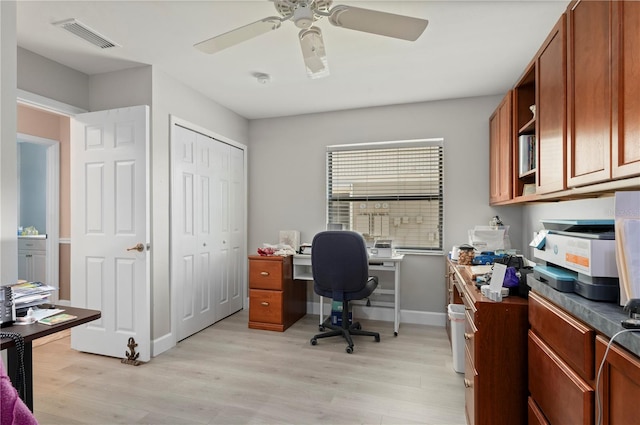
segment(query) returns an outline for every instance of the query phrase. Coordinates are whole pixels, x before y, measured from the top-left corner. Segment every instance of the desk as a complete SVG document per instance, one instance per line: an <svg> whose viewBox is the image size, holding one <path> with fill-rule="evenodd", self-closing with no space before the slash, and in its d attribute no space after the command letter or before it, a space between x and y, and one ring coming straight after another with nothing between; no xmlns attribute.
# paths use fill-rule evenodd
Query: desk
<svg viewBox="0 0 640 425"><path fill-rule="evenodd" d="M369 271L380 271L393 272L394 276L394 290L377 289L373 293L394 295L393 307L394 309L394 336L398 335L400 320L400 310L399 306L400 300L400 268L404 255L397 255L390 258L369 257ZM301 254L295 254L293 260L293 280L312 281L313 277L311 266L311 255ZM323 298L321 295L320 300L320 324L323 323Z"/></svg>
<svg viewBox="0 0 640 425"><path fill-rule="evenodd" d="M65 313L77 316L77 318L52 326L36 323L28 325L15 325L2 328L2 332L12 332L21 334L25 342L24 362L25 374L25 381L20 396L31 411L33 411L33 379L32 356L32 341L42 337L62 331L100 318L102 313L100 311L69 307L62 307ZM7 372L12 382L16 382L18 374L18 357L13 339L5 338L0 340L0 350L7 349Z"/></svg>

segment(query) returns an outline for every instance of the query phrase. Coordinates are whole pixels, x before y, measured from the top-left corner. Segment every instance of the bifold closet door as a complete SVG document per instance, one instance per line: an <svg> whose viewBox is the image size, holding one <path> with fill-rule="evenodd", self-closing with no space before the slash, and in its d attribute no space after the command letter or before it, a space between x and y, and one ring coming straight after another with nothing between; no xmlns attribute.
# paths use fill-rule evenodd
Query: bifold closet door
<svg viewBox="0 0 640 425"><path fill-rule="evenodd" d="M177 320L176 340L181 340L242 309L242 283L244 279L244 266L240 259L244 257L244 154L242 150L191 130L175 125L172 141L172 239L171 243L172 259L172 283L175 287L174 291Z"/></svg>
<svg viewBox="0 0 640 425"><path fill-rule="evenodd" d="M218 249L218 253L224 266L216 270L215 298L216 304L215 310L216 322L242 309L242 285L246 268L244 251L245 229L245 213L244 153L241 149L219 142L215 146L215 161L218 165L217 184L214 196L217 196L215 204L219 205L219 209L222 215L219 222L220 235Z"/></svg>

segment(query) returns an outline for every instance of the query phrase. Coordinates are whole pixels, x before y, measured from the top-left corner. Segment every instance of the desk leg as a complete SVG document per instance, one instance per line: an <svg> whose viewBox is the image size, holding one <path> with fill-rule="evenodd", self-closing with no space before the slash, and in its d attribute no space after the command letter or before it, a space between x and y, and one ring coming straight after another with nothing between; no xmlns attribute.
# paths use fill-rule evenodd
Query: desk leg
<svg viewBox="0 0 640 425"><path fill-rule="evenodd" d="M31 411L33 412L33 382L32 359L32 342L25 342L24 358L25 380L19 393L20 397ZM17 350L14 346L7 349L7 357L8 375L12 383L16 383L18 379L19 361Z"/></svg>
<svg viewBox="0 0 640 425"><path fill-rule="evenodd" d="M399 262L396 266L394 274L394 336L398 335L400 320L400 310L399 306L400 302L400 267Z"/></svg>

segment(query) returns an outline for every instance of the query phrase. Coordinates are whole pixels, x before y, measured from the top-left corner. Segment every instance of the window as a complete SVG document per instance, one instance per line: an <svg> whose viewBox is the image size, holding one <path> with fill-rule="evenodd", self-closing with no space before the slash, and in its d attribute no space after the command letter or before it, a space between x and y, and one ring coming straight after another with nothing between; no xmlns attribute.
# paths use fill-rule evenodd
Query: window
<svg viewBox="0 0 640 425"><path fill-rule="evenodd" d="M392 240L395 248L402 251L428 252L441 253L443 249L443 139L426 139L397 142L385 142L356 145L336 145L327 147L327 212L328 228L339 228L361 232L369 244L379 239Z"/></svg>

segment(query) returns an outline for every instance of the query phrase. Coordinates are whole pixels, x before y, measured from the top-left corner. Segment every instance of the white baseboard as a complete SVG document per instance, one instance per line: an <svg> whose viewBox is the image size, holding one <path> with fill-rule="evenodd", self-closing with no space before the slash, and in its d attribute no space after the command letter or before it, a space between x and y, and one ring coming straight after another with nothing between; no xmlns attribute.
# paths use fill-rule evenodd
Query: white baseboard
<svg viewBox="0 0 640 425"><path fill-rule="evenodd" d="M156 339L151 342L151 357L155 357L172 348L176 345L176 344L170 333Z"/></svg>
<svg viewBox="0 0 640 425"><path fill-rule="evenodd" d="M432 326L444 327L447 319L447 314L445 313L404 310L400 309L400 323L408 323ZM372 320L377 320L394 322L394 312L392 308L371 306L369 307L357 305L353 305L352 310L354 317ZM307 313L318 315L320 314L320 306L319 302L307 302ZM331 302L324 302L324 316L330 315L331 310Z"/></svg>

